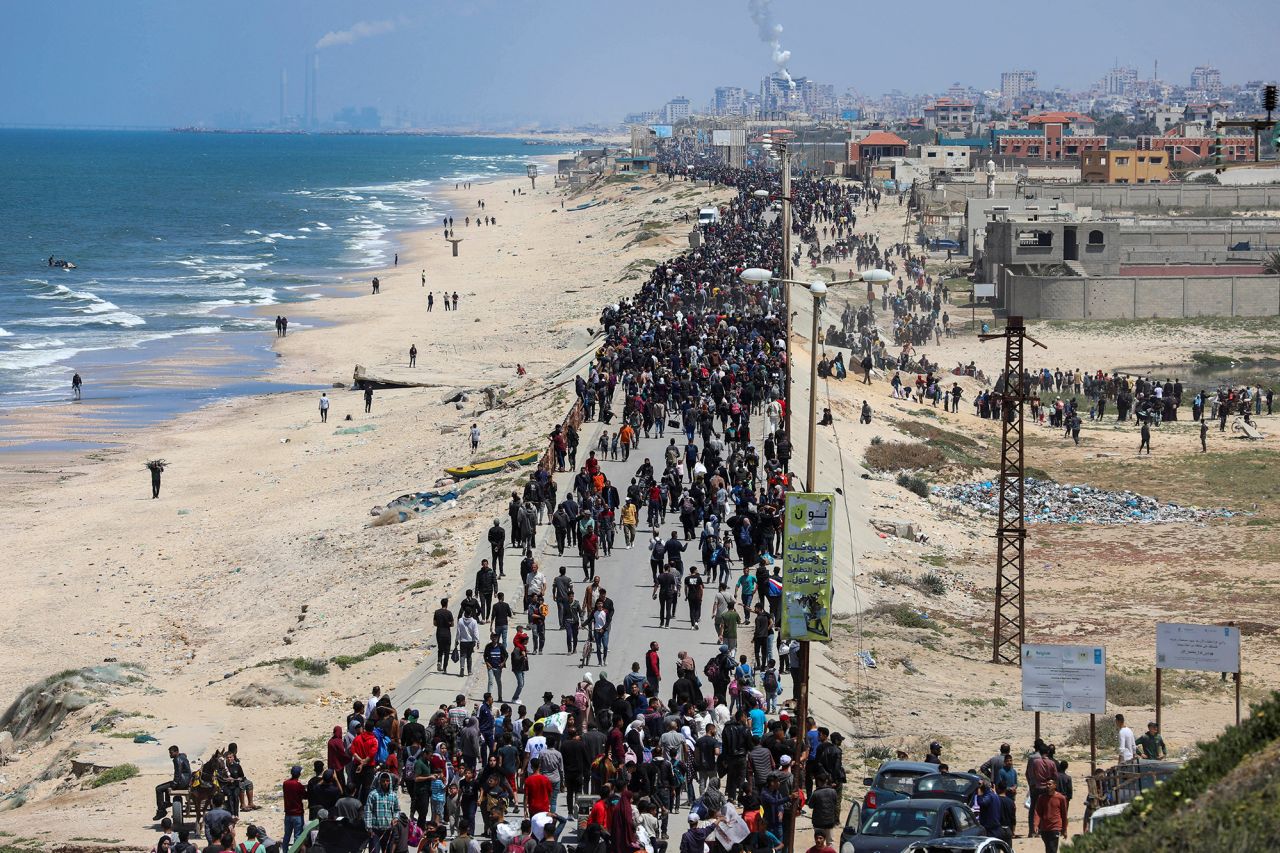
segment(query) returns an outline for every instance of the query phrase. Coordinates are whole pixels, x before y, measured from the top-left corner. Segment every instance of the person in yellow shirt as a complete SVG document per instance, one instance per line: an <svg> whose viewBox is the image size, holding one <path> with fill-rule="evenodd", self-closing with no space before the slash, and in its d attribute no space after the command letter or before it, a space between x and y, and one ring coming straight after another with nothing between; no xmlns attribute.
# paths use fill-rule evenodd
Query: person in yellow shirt
<svg viewBox="0 0 1280 853"><path fill-rule="evenodd" d="M629 501L622 507L621 522L623 528L625 544L627 549L631 549L634 541L638 519L638 511L636 506Z"/></svg>

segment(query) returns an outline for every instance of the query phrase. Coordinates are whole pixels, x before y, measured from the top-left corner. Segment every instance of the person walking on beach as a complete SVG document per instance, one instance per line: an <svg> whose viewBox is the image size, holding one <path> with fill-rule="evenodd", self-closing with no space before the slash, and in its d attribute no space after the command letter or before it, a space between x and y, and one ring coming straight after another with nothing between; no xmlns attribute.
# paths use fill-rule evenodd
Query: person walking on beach
<svg viewBox="0 0 1280 853"><path fill-rule="evenodd" d="M365 413L370 413L373 400L373 390L371 386L365 388L364 393L364 403L365 407L364 409Z"/></svg>
<svg viewBox="0 0 1280 853"><path fill-rule="evenodd" d="M280 337L282 333L282 319L281 315L277 315L275 319L275 328L277 337Z"/></svg>
<svg viewBox="0 0 1280 853"><path fill-rule="evenodd" d="M477 451L480 440L480 432L478 424L474 423L470 429L470 435L471 451L473 455Z"/></svg>
<svg viewBox="0 0 1280 853"><path fill-rule="evenodd" d="M416 344L411 344L409 352L409 365L411 368L416 366L417 351Z"/></svg>
<svg viewBox="0 0 1280 853"><path fill-rule="evenodd" d="M287 336L288 318L282 315L280 319L281 323L281 328L280 333L281 337Z"/></svg>
<svg viewBox="0 0 1280 853"><path fill-rule="evenodd" d="M81 400L83 380L77 371L73 376L72 381L72 391L74 400Z"/></svg>
<svg viewBox="0 0 1280 853"><path fill-rule="evenodd" d="M425 289L426 279L425 268L421 272L421 286Z"/></svg>
<svg viewBox="0 0 1280 853"><path fill-rule="evenodd" d="M433 292L428 291L427 307L427 311L430 312L433 310L434 298Z"/></svg>
<svg viewBox="0 0 1280 853"><path fill-rule="evenodd" d="M394 266L398 266L398 253L394 253L393 267Z"/></svg>
<svg viewBox="0 0 1280 853"><path fill-rule="evenodd" d="M375 276L372 280L372 293L377 295L380 291L380 283L379 278Z"/></svg>
<svg viewBox="0 0 1280 853"><path fill-rule="evenodd" d="M450 305L447 291L442 291L442 300L446 311L450 311Z"/></svg>
<svg viewBox="0 0 1280 853"><path fill-rule="evenodd" d="M321 423L326 423L330 405L330 401L327 397L327 393L322 393L319 403L319 408Z"/></svg>
<svg viewBox="0 0 1280 853"><path fill-rule="evenodd" d="M1150 454L1150 424L1144 419L1141 426L1140 435L1141 439L1138 453L1140 456L1144 448L1149 456Z"/></svg>
<svg viewBox="0 0 1280 853"><path fill-rule="evenodd" d="M452 295L452 311L458 311L458 294L455 290Z"/></svg>
<svg viewBox="0 0 1280 853"><path fill-rule="evenodd" d="M150 470L152 489L152 498L157 500L160 492L162 474L167 464L164 460L151 460L144 464L146 468Z"/></svg>
<svg viewBox="0 0 1280 853"><path fill-rule="evenodd" d="M1200 441L1202 449L1202 453L1207 453L1208 420L1202 418L1200 422Z"/></svg>

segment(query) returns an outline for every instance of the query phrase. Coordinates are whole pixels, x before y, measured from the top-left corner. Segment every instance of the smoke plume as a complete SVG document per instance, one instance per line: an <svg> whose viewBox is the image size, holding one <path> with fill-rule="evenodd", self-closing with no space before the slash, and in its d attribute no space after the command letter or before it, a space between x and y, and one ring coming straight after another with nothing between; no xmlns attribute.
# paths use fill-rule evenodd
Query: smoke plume
<svg viewBox="0 0 1280 853"><path fill-rule="evenodd" d="M756 26L760 40L771 47L773 62L792 87L795 85L787 68L792 53L782 48L780 39L784 28L773 20L771 0L748 0L748 7L752 20Z"/></svg>
<svg viewBox="0 0 1280 853"><path fill-rule="evenodd" d="M359 21L346 30L332 31L327 33L316 42L315 49L320 50L330 47L350 44L359 40L389 33L396 28L398 22L391 20L381 20L379 21Z"/></svg>

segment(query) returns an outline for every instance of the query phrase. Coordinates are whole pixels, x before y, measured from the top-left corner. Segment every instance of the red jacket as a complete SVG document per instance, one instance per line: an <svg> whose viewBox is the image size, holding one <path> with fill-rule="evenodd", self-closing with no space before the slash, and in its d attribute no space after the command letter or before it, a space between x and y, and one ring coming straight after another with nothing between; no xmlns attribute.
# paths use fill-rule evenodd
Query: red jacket
<svg viewBox="0 0 1280 853"><path fill-rule="evenodd" d="M1040 795L1035 802L1035 810L1039 831L1051 831L1066 832L1068 804L1062 793L1056 791L1051 795Z"/></svg>
<svg viewBox="0 0 1280 853"><path fill-rule="evenodd" d="M353 741L350 747L350 752L353 759L360 759L364 767L371 767L379 749L378 739L370 731L362 731Z"/></svg>

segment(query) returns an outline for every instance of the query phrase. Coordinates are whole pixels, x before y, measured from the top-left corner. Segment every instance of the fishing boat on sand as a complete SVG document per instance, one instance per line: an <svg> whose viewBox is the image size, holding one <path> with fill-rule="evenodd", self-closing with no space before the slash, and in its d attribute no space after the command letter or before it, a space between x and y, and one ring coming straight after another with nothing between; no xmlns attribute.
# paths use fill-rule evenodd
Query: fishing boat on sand
<svg viewBox="0 0 1280 853"><path fill-rule="evenodd" d="M508 464L515 463L522 466L534 463L541 456L542 451L535 450L524 453L481 461L462 466L446 468L445 473L456 479L466 479L499 472L503 470Z"/></svg>

